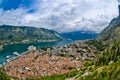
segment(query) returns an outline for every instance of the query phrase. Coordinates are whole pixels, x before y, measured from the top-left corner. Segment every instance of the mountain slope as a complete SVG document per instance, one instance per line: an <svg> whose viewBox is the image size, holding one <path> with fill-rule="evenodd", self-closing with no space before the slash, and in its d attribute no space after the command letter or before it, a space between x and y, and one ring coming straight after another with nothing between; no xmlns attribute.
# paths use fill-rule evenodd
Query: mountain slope
<svg viewBox="0 0 120 80"><path fill-rule="evenodd" d="M62 36L69 39L75 40L79 40L92 39L96 37L97 35L97 33L90 31L73 31L75 32L62 33L61 32L61 36Z"/></svg>
<svg viewBox="0 0 120 80"><path fill-rule="evenodd" d="M107 43L116 41L120 39L120 16L117 18L113 19L107 28L106 28L98 35L97 40L101 41L105 41L103 42Z"/></svg>
<svg viewBox="0 0 120 80"><path fill-rule="evenodd" d="M85 68L83 68L83 71L82 69L79 75L75 80L119 80L120 78L120 41L119 41L117 42L116 42L112 44L104 50L101 54L97 55L97 56L95 60L91 61L92 62L89 66L85 66Z"/></svg>
<svg viewBox="0 0 120 80"><path fill-rule="evenodd" d="M47 40L45 41L56 40L60 40L63 38L59 35L60 34L55 31L42 28L29 27L23 26L19 27L21 26L15 26L3 25L1 26L0 27L0 41L4 41L8 42L6 41L10 42L7 40L14 41L20 41L24 40L35 41L44 41Z"/></svg>
<svg viewBox="0 0 120 80"><path fill-rule="evenodd" d="M118 17L113 19L110 23L108 27L107 27L97 36L96 40L100 42L103 42L103 44L107 45L104 50L105 51L103 51L98 54L97 54L95 59L89 62L87 60L87 65L84 66L84 67L76 78L75 80L119 80L120 78L120 14ZM120 4L119 6L119 13L120 11Z"/></svg>

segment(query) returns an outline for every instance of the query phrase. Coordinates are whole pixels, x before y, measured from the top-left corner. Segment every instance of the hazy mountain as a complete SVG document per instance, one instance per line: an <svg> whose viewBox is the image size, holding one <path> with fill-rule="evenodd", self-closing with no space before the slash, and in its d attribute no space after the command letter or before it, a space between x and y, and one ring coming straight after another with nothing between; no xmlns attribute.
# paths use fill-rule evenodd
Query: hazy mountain
<svg viewBox="0 0 120 80"><path fill-rule="evenodd" d="M70 39L75 40L81 40L92 39L96 37L97 35L97 33L92 31L73 31L75 32L62 33L61 32L61 36L64 36L62 37Z"/></svg>
<svg viewBox="0 0 120 80"><path fill-rule="evenodd" d="M6 40L15 41L20 41L24 40L35 41L42 41L47 40L45 41L50 40L60 40L63 38L59 35L60 34L53 30L50 30L42 28L29 27L25 26L15 26L3 25L1 26L0 27L0 40L2 41Z"/></svg>

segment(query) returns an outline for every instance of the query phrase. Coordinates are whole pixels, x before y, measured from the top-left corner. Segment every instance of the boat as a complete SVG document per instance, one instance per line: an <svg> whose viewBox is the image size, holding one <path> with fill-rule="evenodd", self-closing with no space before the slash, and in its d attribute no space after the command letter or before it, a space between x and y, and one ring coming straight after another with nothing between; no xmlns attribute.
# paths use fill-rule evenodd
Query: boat
<svg viewBox="0 0 120 80"><path fill-rule="evenodd" d="M17 52L13 52L13 53L15 56L19 56L21 55Z"/></svg>
<svg viewBox="0 0 120 80"><path fill-rule="evenodd" d="M5 57L7 58L7 59L11 57L9 55Z"/></svg>

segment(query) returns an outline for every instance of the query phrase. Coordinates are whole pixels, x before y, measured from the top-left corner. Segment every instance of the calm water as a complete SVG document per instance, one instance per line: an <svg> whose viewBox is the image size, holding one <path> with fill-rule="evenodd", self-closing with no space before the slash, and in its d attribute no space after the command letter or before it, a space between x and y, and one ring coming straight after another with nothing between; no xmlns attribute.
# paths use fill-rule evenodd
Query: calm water
<svg viewBox="0 0 120 80"><path fill-rule="evenodd" d="M71 40L67 40L63 41L51 42L38 42L40 43L36 42L37 43L33 42L35 43L23 44L18 44L6 45L4 46L2 51L0 51L0 64L2 64L2 63L7 61L7 56L12 57L14 56L13 52L19 52L17 53L21 54L26 51L27 51L27 48L32 45L37 47L37 49L41 48L42 47L55 46L64 46L64 45L74 42Z"/></svg>

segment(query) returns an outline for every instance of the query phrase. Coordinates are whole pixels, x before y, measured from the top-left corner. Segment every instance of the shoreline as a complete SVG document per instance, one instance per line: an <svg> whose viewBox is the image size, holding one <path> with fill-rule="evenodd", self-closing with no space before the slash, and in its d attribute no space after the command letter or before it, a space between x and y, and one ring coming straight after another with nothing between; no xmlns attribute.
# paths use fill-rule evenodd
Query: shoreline
<svg viewBox="0 0 120 80"><path fill-rule="evenodd" d="M0 68L7 64L8 63L15 60L21 56L22 56L28 53L29 51L28 50L22 53L18 56L12 58L6 59L10 61L3 62L1 65L0 63Z"/></svg>
<svg viewBox="0 0 120 80"><path fill-rule="evenodd" d="M54 71L56 74L65 72L65 73L70 71L75 68L76 69L80 70L80 68L84 66L82 62L82 61L87 60L91 60L95 57L93 52L95 52L95 49L94 51L90 51L94 49L93 47L89 47L85 42L86 42L86 40L82 41L78 40L80 41L75 41L65 46L60 47L48 48L44 50L40 49L36 49L34 46L30 46L27 51L24 52L20 55L15 57L11 60L2 65L3 68L7 71L8 71L7 74L13 77L21 78L20 75L24 77L22 77L24 80L27 78L23 75L25 75L30 78L33 78L37 76L38 76L38 78L44 77L44 75L48 75L47 76L54 74ZM33 72L35 73L36 76L34 76L34 74L31 74L31 76L27 75L30 73L34 73ZM40 72L37 72L39 68ZM12 74L16 75L14 76L10 75ZM81 54L83 51L84 55ZM34 66L35 64L37 67L37 68ZM17 74L13 72L18 72ZM12 69L9 71L7 70ZM46 69L45 67L46 65ZM32 75L33 77L31 77ZM52 67L49 67L50 66ZM39 75L40 74L42 75Z"/></svg>
<svg viewBox="0 0 120 80"><path fill-rule="evenodd" d="M20 55L19 56L16 56L6 59L7 60L0 64L0 67L4 66L5 64L7 64L8 62L12 61L23 55L22 56L30 51L29 50L25 51L24 52L20 53ZM16 44L30 44L30 43L16 43ZM51 41L51 42L59 42L59 41ZM12 45L12 44L6 44L6 45L4 45L5 47L6 45ZM31 42L31 43L36 43L36 42ZM66 40L62 40L62 41L66 41ZM44 43L44 42L40 42L40 43ZM57 47L57 46L53 46L53 47ZM72 44L73 42L69 44ZM47 46L45 48L50 46ZM69 40L69 39L66 39ZM64 45L65 46L66 44ZM3 45L2 45L3 48ZM36 50L37 51L38 49ZM50 42L50 41L49 41ZM39 43L39 42L38 42ZM63 46L62 47L63 47ZM40 48L39 48L40 49ZM7 61L8 60L8 61Z"/></svg>
<svg viewBox="0 0 120 80"><path fill-rule="evenodd" d="M2 45L3 43L3 47L4 45L17 44L27 44L37 42L42 42L40 43L45 42L55 42L59 41L70 40L68 39L65 39L61 40L44 40L32 41L25 41L27 40L19 41L9 41L8 39L8 42L3 42Z"/></svg>
<svg viewBox="0 0 120 80"><path fill-rule="evenodd" d="M19 57L24 55L30 51L28 50L26 51L25 51L19 54L21 55L17 56L16 56L6 59L6 61L1 64L0 63L0 67L1 67L10 62L18 58ZM71 45L80 41L84 42L88 40L77 40L75 41L71 41L73 42L68 45ZM62 47L66 46L66 44L63 46L59 46ZM56 48L58 47L56 46L52 46ZM35 51L37 51L38 50L42 48L40 48ZM64 39L63 41L65 41ZM27 42L26 44L28 44ZM69 39L68 38L68 40L69 40ZM7 60L8 60L8 61L7 62Z"/></svg>

